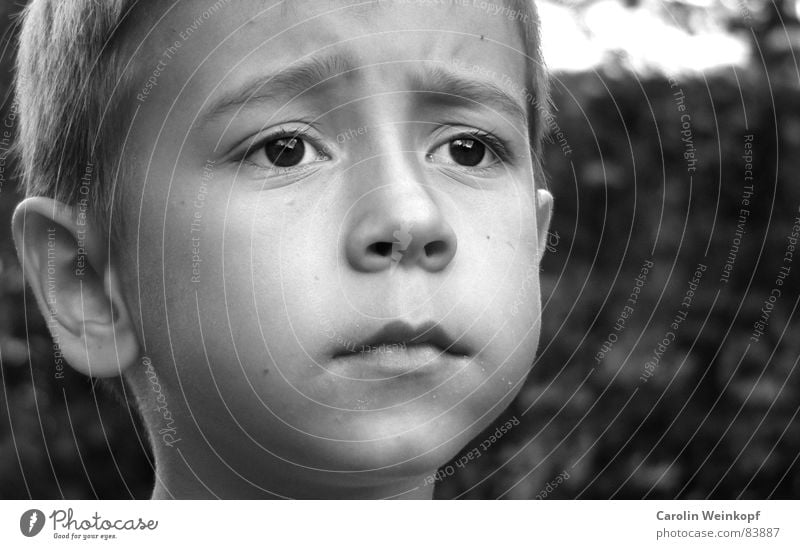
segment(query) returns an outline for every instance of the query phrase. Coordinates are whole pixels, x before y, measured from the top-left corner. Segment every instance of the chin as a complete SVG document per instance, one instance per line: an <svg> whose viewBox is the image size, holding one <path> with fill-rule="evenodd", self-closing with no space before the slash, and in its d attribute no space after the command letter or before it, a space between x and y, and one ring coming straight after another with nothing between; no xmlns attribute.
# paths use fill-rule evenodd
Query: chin
<svg viewBox="0 0 800 549"><path fill-rule="evenodd" d="M483 422L473 425L475 418L452 417L452 413L432 420L433 415L416 413L405 417L383 418L379 421L366 419L359 422L357 427L358 439L366 442L329 442L316 453L325 461L322 469L363 473L366 478L398 479L429 475L454 457L485 426Z"/></svg>

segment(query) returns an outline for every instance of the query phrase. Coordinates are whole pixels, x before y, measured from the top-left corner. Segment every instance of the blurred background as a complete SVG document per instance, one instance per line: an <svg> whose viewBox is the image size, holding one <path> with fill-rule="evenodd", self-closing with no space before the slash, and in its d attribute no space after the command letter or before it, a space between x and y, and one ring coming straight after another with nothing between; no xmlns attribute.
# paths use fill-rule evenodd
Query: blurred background
<svg viewBox="0 0 800 549"><path fill-rule="evenodd" d="M520 396L505 414L438 473L437 498L797 498L800 494L800 313L800 252L792 264L784 261L794 224L800 223L800 2L785 0L566 0L540 3L545 57L554 75L552 93L557 115L549 122L552 138L546 149L546 167L556 206L542 273L544 312L540 354ZM9 143L0 146L0 498L148 498L153 484L152 461L135 413L108 391L66 368L63 379L55 380L56 358L46 325L23 284L10 236L10 216L19 198ZM0 125L14 127L11 90L16 18L23 2L0 3ZM766 306L770 308L767 326L756 327ZM468 458L471 448L484 448L479 459ZM783 292L773 303L768 300L775 287ZM781 266L790 268L778 287Z"/></svg>

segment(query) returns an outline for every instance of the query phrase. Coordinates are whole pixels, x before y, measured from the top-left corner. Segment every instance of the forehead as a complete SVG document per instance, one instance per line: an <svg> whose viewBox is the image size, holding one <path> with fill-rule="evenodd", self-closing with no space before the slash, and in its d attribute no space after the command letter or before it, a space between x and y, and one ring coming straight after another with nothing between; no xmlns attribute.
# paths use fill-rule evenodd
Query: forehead
<svg viewBox="0 0 800 549"><path fill-rule="evenodd" d="M363 64L385 61L420 60L457 61L469 57L487 66L503 61L503 69L516 73L527 61L527 53L536 46L524 43L531 15L517 5L528 3L505 0L381 0L297 0L278 2L258 0L197 0L167 4L151 0L147 9L135 14L135 29L126 45L136 50L134 56L139 75L146 77L157 60L170 61L169 73L182 78L189 78L203 71L203 65L227 64L231 72L255 59L256 63L273 68L321 51L337 48ZM164 52L178 53L164 60Z"/></svg>
<svg viewBox="0 0 800 549"><path fill-rule="evenodd" d="M508 28L521 28L530 23L535 17L532 0L268 0L174 0L167 2L160 0L139 0L134 3L129 15L135 26L149 34L154 25L164 23L194 22L198 16L203 24L240 23L244 21L252 22L264 18L271 19L276 23L308 21L329 16L349 18L371 24L386 18L393 19L402 26L403 22L396 20L399 14L417 14L423 16L428 23L441 24L437 19L441 17L462 28L467 25L475 30L492 21L509 23Z"/></svg>

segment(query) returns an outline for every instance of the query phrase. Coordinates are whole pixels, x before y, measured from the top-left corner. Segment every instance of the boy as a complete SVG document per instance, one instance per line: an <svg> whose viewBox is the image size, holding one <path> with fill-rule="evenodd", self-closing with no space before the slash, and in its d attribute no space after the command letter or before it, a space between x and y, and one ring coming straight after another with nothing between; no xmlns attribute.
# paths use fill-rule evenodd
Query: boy
<svg viewBox="0 0 800 549"><path fill-rule="evenodd" d="M430 498L434 487L424 480L499 416L519 391L536 353L540 322L538 271L553 199L544 186L539 157L546 88L534 7L526 2L417 1L371 2L306 0L285 2L210 0L167 3L152 1L33 0L24 17L19 60L20 144L27 198L17 209L12 226L26 277L68 364L91 377L123 376L123 394L136 398L157 460L154 498Z"/></svg>

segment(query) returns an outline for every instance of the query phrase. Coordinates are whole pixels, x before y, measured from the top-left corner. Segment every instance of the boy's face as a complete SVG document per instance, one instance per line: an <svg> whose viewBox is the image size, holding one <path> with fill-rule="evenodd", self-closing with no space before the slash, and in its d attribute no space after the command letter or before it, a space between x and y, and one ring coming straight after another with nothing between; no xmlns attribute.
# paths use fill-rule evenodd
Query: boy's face
<svg viewBox="0 0 800 549"><path fill-rule="evenodd" d="M123 200L126 241L133 243L123 259L125 289L148 356L159 369L170 407L187 411L180 421L194 421L220 455L242 467L256 452L268 452L289 463L326 470L369 471L374 475L423 474L447 461L511 402L533 362L539 335L538 253L549 216L549 194L535 193L524 89L530 87L521 22L469 6L414 2L368 3L293 1L289 7L254 1L226 3L207 18L198 17L215 1L183 3L166 14L143 44L136 75L137 110L123 155L134 162Z"/></svg>

